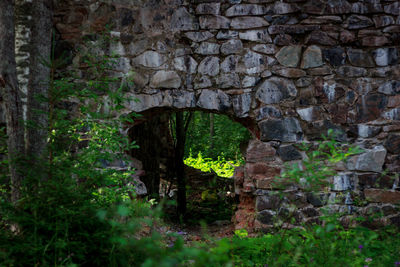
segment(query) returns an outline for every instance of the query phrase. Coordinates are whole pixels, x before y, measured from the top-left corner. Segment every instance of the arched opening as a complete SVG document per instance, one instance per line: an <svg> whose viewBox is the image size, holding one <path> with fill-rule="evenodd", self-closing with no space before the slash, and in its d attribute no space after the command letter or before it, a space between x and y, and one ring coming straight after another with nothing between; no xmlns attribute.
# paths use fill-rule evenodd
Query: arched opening
<svg viewBox="0 0 400 267"><path fill-rule="evenodd" d="M209 110L189 109L181 110L166 108L154 108L141 113L142 115L128 131L129 138L135 141L139 148L130 151L131 156L141 162L143 174L140 178L146 186L149 198L175 200L174 204L166 205L165 214L173 221L184 221L191 225L202 221L208 224L229 224L234 213L239 197L235 195L233 172L236 167L244 164L244 152L248 141L252 138L254 129L252 121L243 119L236 119L227 115L215 113Z"/></svg>

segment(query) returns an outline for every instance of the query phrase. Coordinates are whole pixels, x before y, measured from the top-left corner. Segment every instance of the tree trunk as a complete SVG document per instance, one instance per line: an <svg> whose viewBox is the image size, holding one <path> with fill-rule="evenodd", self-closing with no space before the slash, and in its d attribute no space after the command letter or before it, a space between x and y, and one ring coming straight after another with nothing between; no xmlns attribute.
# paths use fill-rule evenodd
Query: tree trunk
<svg viewBox="0 0 400 267"><path fill-rule="evenodd" d="M178 215L184 218L186 214L186 185L184 169L184 164L183 160L184 156L185 139L185 125L183 116L183 112L176 112L176 137L175 160L175 166L177 181L177 190L178 188L177 197L177 209Z"/></svg>
<svg viewBox="0 0 400 267"><path fill-rule="evenodd" d="M215 133L214 124L214 114L212 113L209 114L210 124L210 146L209 146L211 153L214 148L214 137Z"/></svg>
<svg viewBox="0 0 400 267"><path fill-rule="evenodd" d="M10 161L11 189L11 200L14 204L20 197L20 186L23 178L22 169L22 160L25 154L24 131L23 114L21 98L17 80L15 56L15 36L14 13L15 4L13 0L1 0L0 3L0 86L5 104L6 114L8 142L8 153Z"/></svg>
<svg viewBox="0 0 400 267"><path fill-rule="evenodd" d="M31 46L32 48L31 55L30 78L28 88L27 117L28 124L27 133L27 153L31 160L35 163L40 159L44 159L47 154L47 144L49 125L49 95L50 73L52 69L51 63L52 29L52 0L36 0L32 2L33 10L33 20Z"/></svg>

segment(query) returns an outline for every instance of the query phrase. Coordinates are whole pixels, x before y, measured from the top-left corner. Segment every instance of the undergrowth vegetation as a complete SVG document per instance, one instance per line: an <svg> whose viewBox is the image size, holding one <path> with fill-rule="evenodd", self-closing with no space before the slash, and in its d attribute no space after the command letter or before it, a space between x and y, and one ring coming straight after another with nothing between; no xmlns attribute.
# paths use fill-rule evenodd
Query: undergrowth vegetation
<svg viewBox="0 0 400 267"><path fill-rule="evenodd" d="M242 165L244 163L243 159L232 160L228 160L222 156L218 156L217 160L213 160L212 158L204 158L201 152L199 152L196 158L191 154L183 161L186 165L200 170L204 172L209 172L213 171L219 176L228 178L233 176L234 171L235 167Z"/></svg>

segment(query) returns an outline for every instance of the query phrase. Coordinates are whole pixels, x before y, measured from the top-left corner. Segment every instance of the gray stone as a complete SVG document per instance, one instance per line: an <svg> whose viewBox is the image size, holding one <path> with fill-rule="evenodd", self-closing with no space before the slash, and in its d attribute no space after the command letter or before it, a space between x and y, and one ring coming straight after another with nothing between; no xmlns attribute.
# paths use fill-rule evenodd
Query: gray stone
<svg viewBox="0 0 400 267"><path fill-rule="evenodd" d="M202 3L198 5L196 9L196 14L207 15L219 15L220 13L220 3Z"/></svg>
<svg viewBox="0 0 400 267"><path fill-rule="evenodd" d="M385 5L384 8L384 12L389 14L396 15L400 15L400 3L397 1L393 2L393 3L389 5Z"/></svg>
<svg viewBox="0 0 400 267"><path fill-rule="evenodd" d="M260 79L261 78L250 76L245 76L242 81L242 86L245 88L252 87L256 85Z"/></svg>
<svg viewBox="0 0 400 267"><path fill-rule="evenodd" d="M266 209L273 210L277 210L280 206L282 201L279 195L275 195L269 194L271 195L257 196L256 199L256 207L257 211L268 210Z"/></svg>
<svg viewBox="0 0 400 267"><path fill-rule="evenodd" d="M218 39L226 40L230 39L234 39L238 37L239 35L240 34L236 31L224 30L220 30L222 31L219 31L216 37Z"/></svg>
<svg viewBox="0 0 400 267"><path fill-rule="evenodd" d="M201 32L186 32L185 35L186 37L195 42L200 42L205 41L213 37L214 36L211 32L207 31L203 31Z"/></svg>
<svg viewBox="0 0 400 267"><path fill-rule="evenodd" d="M256 53L250 50L248 50L242 59L243 64L241 67L240 71L250 75L253 74L257 74L261 72L269 66L273 65L275 63L275 59L258 53Z"/></svg>
<svg viewBox="0 0 400 267"><path fill-rule="evenodd" d="M209 77L207 76L199 76L201 77L197 77L194 82L194 89L198 89L209 88L212 86L212 83Z"/></svg>
<svg viewBox="0 0 400 267"><path fill-rule="evenodd" d="M268 70L266 70L262 72L261 75L262 78L267 78L271 76L272 76L272 72Z"/></svg>
<svg viewBox="0 0 400 267"><path fill-rule="evenodd" d="M266 104L275 104L280 102L281 100L297 96L297 90L292 81L286 79L275 77L273 77L266 80L259 85L256 89L256 98L260 101Z"/></svg>
<svg viewBox="0 0 400 267"><path fill-rule="evenodd" d="M240 56L230 55L231 56L227 56L221 64L221 71L226 73L229 72L236 72L237 70L239 61L241 57Z"/></svg>
<svg viewBox="0 0 400 267"><path fill-rule="evenodd" d="M355 49L349 48L347 51L348 58L351 64L355 66L362 67L374 67L375 65L371 55L367 52L360 49Z"/></svg>
<svg viewBox="0 0 400 267"><path fill-rule="evenodd" d="M224 73L217 77L216 81L218 88L226 89L227 88L239 88L240 86L240 79L237 73Z"/></svg>
<svg viewBox="0 0 400 267"><path fill-rule="evenodd" d="M359 155L354 156L349 159L347 163L347 167L349 170L362 171L382 172L382 167L384 163L387 152L385 148L384 147L380 145L381 146L377 146L372 149L365 150L365 152Z"/></svg>
<svg viewBox="0 0 400 267"><path fill-rule="evenodd" d="M366 95L375 88L376 88L377 85L375 80L371 78L356 78L358 79L354 79L352 83L350 84L350 88L356 90L359 95Z"/></svg>
<svg viewBox="0 0 400 267"><path fill-rule="evenodd" d="M366 69L358 67L346 66L341 66L336 72L342 76L349 77L359 77L366 76L367 72Z"/></svg>
<svg viewBox="0 0 400 267"><path fill-rule="evenodd" d="M258 15L262 15L266 14L267 9L263 6L262 5L246 4L241 4L239 5L235 5L227 9L225 15L229 17L240 16Z"/></svg>
<svg viewBox="0 0 400 267"><path fill-rule="evenodd" d="M276 211L264 210L258 213L257 214L257 220L263 224L269 225L273 225L274 223L274 219L276 215Z"/></svg>
<svg viewBox="0 0 400 267"><path fill-rule="evenodd" d="M204 42L202 42L199 47L195 50L195 53L203 55L215 55L219 54L220 45L216 43Z"/></svg>
<svg viewBox="0 0 400 267"><path fill-rule="evenodd" d="M124 73L128 73L131 69L130 61L129 58L121 57L118 57L113 65L113 70L116 71L122 72Z"/></svg>
<svg viewBox="0 0 400 267"><path fill-rule="evenodd" d="M141 112L152 108L161 106L163 100L163 96L161 93L157 93L152 95L144 94L133 94L129 93L125 95L125 99L130 99L125 105L127 109L131 112Z"/></svg>
<svg viewBox="0 0 400 267"><path fill-rule="evenodd" d="M339 47L333 47L335 48L331 48L323 49L323 55L324 59L330 63L330 65L331 65L336 67L345 64L346 54L343 48Z"/></svg>
<svg viewBox="0 0 400 267"><path fill-rule="evenodd" d="M147 50L149 47L149 41L146 39L142 39L144 40L139 40L135 42L131 43L127 46L125 46L126 50L126 54L135 56L140 54Z"/></svg>
<svg viewBox="0 0 400 267"><path fill-rule="evenodd" d="M150 87L155 88L179 88L181 84L181 80L178 74L174 71L166 71L162 70L157 72L156 72L154 76L151 79L150 83Z"/></svg>
<svg viewBox="0 0 400 267"><path fill-rule="evenodd" d="M222 111L226 111L231 108L231 104L229 96L227 94L220 90L213 90L203 89L199 97L197 104L197 106L208 110Z"/></svg>
<svg viewBox="0 0 400 267"><path fill-rule="evenodd" d="M221 45L221 53L226 55L231 54L236 54L241 52L243 48L243 45L241 41L232 39L233 40L229 40Z"/></svg>
<svg viewBox="0 0 400 267"><path fill-rule="evenodd" d="M244 94L236 95L232 97L232 103L234 112L237 117L242 118L247 117L251 107L252 98L250 93L246 93Z"/></svg>
<svg viewBox="0 0 400 267"><path fill-rule="evenodd" d="M377 126L373 126L364 124L358 124L357 127L357 132L359 137L366 138L370 138L375 136L380 132L381 128L382 127Z"/></svg>
<svg viewBox="0 0 400 267"><path fill-rule="evenodd" d="M299 115L301 119L305 121L310 122L316 121L322 119L321 113L321 109L318 107L307 107L309 108L296 109L296 111Z"/></svg>
<svg viewBox="0 0 400 267"><path fill-rule="evenodd" d="M373 20L375 24L376 29L377 28L384 27L390 25L395 24L395 20L392 18L394 17L388 16L377 15L373 17Z"/></svg>
<svg viewBox="0 0 400 267"><path fill-rule="evenodd" d="M288 67L297 67L298 64L300 60L301 52L301 46L285 46L276 54L276 58L281 65Z"/></svg>
<svg viewBox="0 0 400 267"><path fill-rule="evenodd" d="M229 19L225 17L221 16L205 15L207 16L200 16L199 20L200 22L200 28L209 30L212 29L229 29L231 23Z"/></svg>
<svg viewBox="0 0 400 267"><path fill-rule="evenodd" d="M260 17L235 17L237 18L232 19L230 26L231 28L236 29L248 29L264 27L269 25L269 23L267 21Z"/></svg>
<svg viewBox="0 0 400 267"><path fill-rule="evenodd" d="M278 148L277 152L280 157L283 161L287 161L300 160L302 159L302 156L300 152L292 145L282 145Z"/></svg>
<svg viewBox="0 0 400 267"><path fill-rule="evenodd" d="M348 2L344 0L328 0L326 10L325 12L329 14L338 14L351 13L352 11L352 5Z"/></svg>
<svg viewBox="0 0 400 267"><path fill-rule="evenodd" d="M300 69L294 68L283 68L274 70L273 71L274 74L288 78L298 78L306 76L306 72Z"/></svg>
<svg viewBox="0 0 400 267"><path fill-rule="evenodd" d="M135 195L139 196L143 196L147 195L147 189L144 183L137 177L133 177L133 183L134 187Z"/></svg>
<svg viewBox="0 0 400 267"><path fill-rule="evenodd" d="M376 63L378 66L384 66L393 65L398 63L398 51L396 48L392 47L390 48L379 48L373 51L373 55Z"/></svg>
<svg viewBox="0 0 400 267"><path fill-rule="evenodd" d="M349 16L345 22L345 24L346 28L351 29L360 29L368 27L374 25L374 24L370 18L364 16L356 15L351 15L350 18Z"/></svg>
<svg viewBox="0 0 400 267"><path fill-rule="evenodd" d="M332 190L335 191L344 191L353 189L354 185L354 174L350 173L337 173L339 174L333 177Z"/></svg>
<svg viewBox="0 0 400 267"><path fill-rule="evenodd" d="M299 11L300 9L297 5L288 3L281 2L277 1L277 3L276 1L273 8L273 12L276 14L284 14L293 13Z"/></svg>
<svg viewBox="0 0 400 267"><path fill-rule="evenodd" d="M306 69L311 68L318 67L323 65L321 49L317 46L313 45L308 47L303 54L303 58L301 64L301 68Z"/></svg>
<svg viewBox="0 0 400 267"><path fill-rule="evenodd" d="M174 60L174 65L175 69L181 71L191 73L196 73L197 68L198 64L191 56L182 56L180 57L176 57Z"/></svg>
<svg viewBox="0 0 400 267"><path fill-rule="evenodd" d="M167 60L166 56L154 51L147 51L142 54L138 56L133 59L133 64L151 68L155 68L159 67L167 61Z"/></svg>
<svg viewBox="0 0 400 267"><path fill-rule="evenodd" d="M312 192L308 193L307 192L306 198L307 196L307 201L315 207L321 207L327 203L327 195L322 193L321 194L317 194Z"/></svg>
<svg viewBox="0 0 400 267"><path fill-rule="evenodd" d="M190 31L197 30L199 29L199 25L195 17L190 14L184 7L179 7L181 8L176 9L171 18L171 22L170 27L172 31Z"/></svg>
<svg viewBox="0 0 400 267"><path fill-rule="evenodd" d="M208 56L201 61L198 67L198 71L199 73L211 76L216 76L219 72L219 58L215 57L212 57Z"/></svg>
<svg viewBox="0 0 400 267"><path fill-rule="evenodd" d="M173 107L178 108L192 108L196 106L196 100L195 95L193 92L189 92L181 90L166 90L164 93L163 106Z"/></svg>
<svg viewBox="0 0 400 267"><path fill-rule="evenodd" d="M270 141L274 140L284 142L294 142L301 141L303 136L303 132L300 124L297 119L292 117L289 117L282 120L272 119L263 121L259 123L260 131L261 129L261 141Z"/></svg>
<svg viewBox="0 0 400 267"><path fill-rule="evenodd" d="M282 115L280 110L272 106L264 106L258 110L257 118L258 122L259 120L275 118L277 119L282 118Z"/></svg>
<svg viewBox="0 0 400 267"><path fill-rule="evenodd" d="M269 36L268 31L267 29L259 29L257 30L248 30L244 32L240 32L239 34L239 38L245 40L258 42L267 43L271 43L272 41L271 37Z"/></svg>
<svg viewBox="0 0 400 267"><path fill-rule="evenodd" d="M382 116L384 118L390 120L400 120L400 108L395 108L393 109L392 109L388 111L383 113Z"/></svg>
<svg viewBox="0 0 400 267"><path fill-rule="evenodd" d="M400 80L392 80L383 84L378 88L378 92L383 93L387 95L398 95L400 92Z"/></svg>
<svg viewBox="0 0 400 267"><path fill-rule="evenodd" d="M265 54L269 54L270 55L275 54L277 49L275 45L271 44L259 44L252 47L252 49L253 51Z"/></svg>
<svg viewBox="0 0 400 267"><path fill-rule="evenodd" d="M306 87L310 85L311 85L312 79L308 77L304 77L306 78L301 78L296 81L296 86L299 87Z"/></svg>

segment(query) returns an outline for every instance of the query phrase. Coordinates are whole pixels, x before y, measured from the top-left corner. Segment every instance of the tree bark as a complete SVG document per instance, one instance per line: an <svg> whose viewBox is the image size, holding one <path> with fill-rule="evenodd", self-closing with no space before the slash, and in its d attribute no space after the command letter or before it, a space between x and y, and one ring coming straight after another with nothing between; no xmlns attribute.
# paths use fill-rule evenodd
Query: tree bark
<svg viewBox="0 0 400 267"><path fill-rule="evenodd" d="M178 215L184 218L186 214L186 185L184 169L184 164L183 160L184 156L185 139L185 125L184 121L183 112L176 112L176 137L175 160L175 166L177 181L177 209Z"/></svg>
<svg viewBox="0 0 400 267"><path fill-rule="evenodd" d="M51 71L54 67L51 62L52 32L52 0L35 0L32 4L33 20L31 45L32 49L31 54L30 77L28 87L27 116L28 125L27 130L27 154L35 164L39 159L44 159L47 155L47 143L49 127L49 95L50 75Z"/></svg>
<svg viewBox="0 0 400 267"><path fill-rule="evenodd" d="M13 0L1 0L0 3L0 84L1 93L5 96L3 98L5 103L8 141L7 142L10 168L11 182L11 200L14 204L20 197L20 186L23 179L22 168L22 160L25 154L24 129L22 103L17 80L15 56L15 27L14 20L15 4Z"/></svg>

